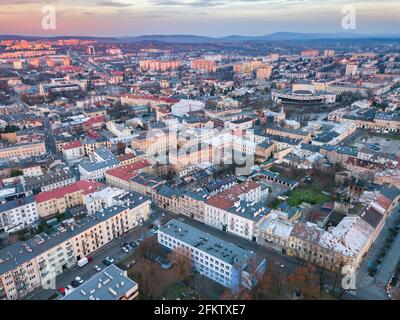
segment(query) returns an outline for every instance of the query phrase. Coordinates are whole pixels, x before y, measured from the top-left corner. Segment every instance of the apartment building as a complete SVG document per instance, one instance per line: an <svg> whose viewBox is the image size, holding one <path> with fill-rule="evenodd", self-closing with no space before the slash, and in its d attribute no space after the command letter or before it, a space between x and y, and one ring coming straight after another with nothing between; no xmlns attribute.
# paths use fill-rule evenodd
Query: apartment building
<svg viewBox="0 0 400 320"><path fill-rule="evenodd" d="M311 132L303 131L304 130L289 129L277 127L266 128L266 133L271 135L278 136L286 138L300 140L304 143L308 143L311 141L312 137Z"/></svg>
<svg viewBox="0 0 400 320"><path fill-rule="evenodd" d="M162 72L170 70L175 70L179 68L180 66L180 61L176 60L141 60L139 63L140 68L143 70L162 71Z"/></svg>
<svg viewBox="0 0 400 320"><path fill-rule="evenodd" d="M171 150L169 154L169 163L173 171L180 176L187 175L195 165L202 164L212 164L214 159L214 151L211 144L202 143L204 144L188 146L178 150L176 149Z"/></svg>
<svg viewBox="0 0 400 320"><path fill-rule="evenodd" d="M121 189L109 187L105 188L85 195L83 195L83 201L85 205L88 215L94 215L98 211L102 209L110 207L114 203L114 198L124 193L125 191Z"/></svg>
<svg viewBox="0 0 400 320"><path fill-rule="evenodd" d="M85 155L85 150L81 141L80 140L76 140L69 143L64 144L62 148L62 155L64 160L68 162L72 162L81 160Z"/></svg>
<svg viewBox="0 0 400 320"><path fill-rule="evenodd" d="M81 301L88 300L133 300L139 295L139 288L137 283L130 279L127 275L127 271L123 271L113 264L96 274L79 287L79 289L73 291L65 296L61 300Z"/></svg>
<svg viewBox="0 0 400 320"><path fill-rule="evenodd" d="M254 279L265 272L266 260L257 256L253 253L223 240L201 231L177 220L172 220L158 230L158 242L165 247L171 250L178 250L189 257L193 261L194 267L199 273L226 287L234 289L240 286L251 287L257 283L249 283L249 278Z"/></svg>
<svg viewBox="0 0 400 320"><path fill-rule="evenodd" d="M68 167L59 167L54 170L38 176L24 177L24 181L25 187L27 191L33 191L33 193L36 193L49 191L72 184L76 182L76 177Z"/></svg>
<svg viewBox="0 0 400 320"><path fill-rule="evenodd" d="M168 130L154 129L139 134L133 137L131 141L131 146L143 152L147 156L154 156L156 155L161 156L166 154L169 150L177 147L177 133L173 130Z"/></svg>
<svg viewBox="0 0 400 320"><path fill-rule="evenodd" d="M268 208L260 204L262 196L261 185L253 181L247 181L234 186L222 192L210 197L205 204L204 219L204 223L220 230L226 231L249 240L256 241L256 225L261 222L269 211Z"/></svg>
<svg viewBox="0 0 400 320"><path fill-rule="evenodd" d="M77 261L93 253L135 227L142 221L148 218L150 213L150 199L132 191L129 195L129 201L118 200L123 206L117 204L98 212L94 215L69 224L64 225L51 235L41 234L24 242L15 243L0 250L0 298L12 300L22 298L34 290L42 286L46 288L55 288L55 276L76 265Z"/></svg>
<svg viewBox="0 0 400 320"><path fill-rule="evenodd" d="M34 197L37 205L38 213L40 217L45 218L64 213L69 208L84 204L84 200L83 196L97 191L105 187L103 184L94 181L82 180L74 183L65 187L58 188L50 191L40 193Z"/></svg>
<svg viewBox="0 0 400 320"><path fill-rule="evenodd" d="M212 61L203 59L196 59L191 61L191 68L195 70L205 71L210 72L216 72L217 68L217 66L216 61Z"/></svg>
<svg viewBox="0 0 400 320"><path fill-rule="evenodd" d="M94 153L96 149L98 149L102 147L104 147L111 150L112 144L112 142L108 139L104 137L99 137L95 139L86 137L82 140L83 148L84 146L85 155L87 156Z"/></svg>
<svg viewBox="0 0 400 320"><path fill-rule="evenodd" d="M136 175L132 178L130 180L130 188L129 190L135 191L143 195L149 196L153 199L156 197L156 193L159 186L163 185L166 181L158 177L144 172L145 173L140 173Z"/></svg>
<svg viewBox="0 0 400 320"><path fill-rule="evenodd" d="M42 142L36 142L20 144L15 144L5 145L0 148L0 159L8 159L19 158L17 159L27 158L33 156L38 156L42 155L46 153L46 147L44 141Z"/></svg>
<svg viewBox="0 0 400 320"><path fill-rule="evenodd" d="M39 218L38 212L37 212L35 200L33 196L30 196L25 198L20 198L0 204L0 230L3 230L8 233L13 233L20 230L26 228L36 222Z"/></svg>
<svg viewBox="0 0 400 320"><path fill-rule="evenodd" d="M127 190L131 190L131 179L139 173L147 171L149 168L149 164L147 160L141 160L129 165L125 165L115 168L107 170L105 174L106 182L108 185Z"/></svg>
<svg viewBox="0 0 400 320"><path fill-rule="evenodd" d="M190 191L186 191L179 199L179 206L178 213L189 217L200 222L205 222L204 214L205 212L205 203L209 195L203 192L195 191L197 192Z"/></svg>

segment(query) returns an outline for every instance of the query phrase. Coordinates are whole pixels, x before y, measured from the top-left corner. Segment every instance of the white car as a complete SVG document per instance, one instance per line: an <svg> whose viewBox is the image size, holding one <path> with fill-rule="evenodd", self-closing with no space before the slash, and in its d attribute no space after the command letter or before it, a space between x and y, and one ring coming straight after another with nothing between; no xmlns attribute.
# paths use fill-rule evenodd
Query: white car
<svg viewBox="0 0 400 320"><path fill-rule="evenodd" d="M96 265L95 264L94 269L98 272L100 272L102 269L100 266Z"/></svg>
<svg viewBox="0 0 400 320"><path fill-rule="evenodd" d="M75 279L75 282L76 280L79 284L83 284L84 282L84 281L81 277L77 276Z"/></svg>
<svg viewBox="0 0 400 320"><path fill-rule="evenodd" d="M129 253L129 249L126 247L122 247L122 251L125 253Z"/></svg>

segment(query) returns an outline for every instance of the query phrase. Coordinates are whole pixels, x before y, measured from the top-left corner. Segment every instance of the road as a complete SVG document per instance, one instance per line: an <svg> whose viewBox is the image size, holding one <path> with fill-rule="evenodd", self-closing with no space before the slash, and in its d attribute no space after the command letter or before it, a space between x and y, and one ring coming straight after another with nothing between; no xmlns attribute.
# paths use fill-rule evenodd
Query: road
<svg viewBox="0 0 400 320"><path fill-rule="evenodd" d="M146 238L154 235L149 228L150 225L159 223L164 219L168 220L173 218L171 217L161 217L162 212L156 211L157 212L152 212L151 217L143 226L136 227L120 238L118 238L91 255L93 257L93 261L81 268L77 266L60 274L56 279L56 289L47 289L39 288L25 298L27 300L47 300L56 294L58 288L68 286L75 277L79 276L85 280L87 280L94 276L97 272L94 270L94 266L97 265L104 269L105 266L102 261L108 257L112 257L114 259L114 263L116 264L132 256L133 252L126 254L121 250L121 244L125 242L129 243L139 239L140 237Z"/></svg>
<svg viewBox="0 0 400 320"><path fill-rule="evenodd" d="M51 129L51 124L49 119L47 115L44 119L43 123L44 125L44 129L46 140L46 148L49 153L56 157L58 157L57 151L54 134L52 128Z"/></svg>
<svg viewBox="0 0 400 320"><path fill-rule="evenodd" d="M385 256L384 260L379 271L373 278L368 275L368 263L374 260L377 255L384 246L385 245L385 241L389 233L389 229L394 226L395 222L400 216L400 204L393 211L387 220L385 225L377 239L371 247L367 255L364 259L357 273L357 279L356 286L357 284L356 296L361 299L386 300L388 299L386 291L386 287L389 281L391 276L400 260L400 233L397 235Z"/></svg>

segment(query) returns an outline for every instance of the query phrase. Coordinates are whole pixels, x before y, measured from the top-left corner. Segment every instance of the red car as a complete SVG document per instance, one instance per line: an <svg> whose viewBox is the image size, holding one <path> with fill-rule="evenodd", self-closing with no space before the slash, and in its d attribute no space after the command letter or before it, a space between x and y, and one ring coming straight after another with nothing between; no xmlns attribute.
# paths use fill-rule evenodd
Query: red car
<svg viewBox="0 0 400 320"><path fill-rule="evenodd" d="M66 292L65 293L65 288L64 287L60 287L58 290L58 292L64 296L65 296Z"/></svg>
<svg viewBox="0 0 400 320"><path fill-rule="evenodd" d="M88 261L89 263L93 261L93 257L89 256L87 256Z"/></svg>

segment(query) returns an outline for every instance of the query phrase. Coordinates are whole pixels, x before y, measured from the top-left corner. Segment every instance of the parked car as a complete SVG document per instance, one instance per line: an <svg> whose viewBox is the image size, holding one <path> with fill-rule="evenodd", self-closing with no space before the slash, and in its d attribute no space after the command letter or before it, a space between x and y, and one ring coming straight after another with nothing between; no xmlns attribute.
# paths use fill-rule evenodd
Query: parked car
<svg viewBox="0 0 400 320"><path fill-rule="evenodd" d="M60 287L59 289L58 287L58 291L61 295L65 296L66 292L65 293L65 288L64 287Z"/></svg>
<svg viewBox="0 0 400 320"><path fill-rule="evenodd" d="M103 264L106 264L104 265L108 266L114 263L114 259L110 257L107 257L104 261L103 259Z"/></svg>
<svg viewBox="0 0 400 320"><path fill-rule="evenodd" d="M127 246L129 244L127 242L123 242L121 245L122 248Z"/></svg>
<svg viewBox="0 0 400 320"><path fill-rule="evenodd" d="M129 253L130 250L126 247L122 247L122 251L125 253Z"/></svg>
<svg viewBox="0 0 400 320"><path fill-rule="evenodd" d="M84 281L81 277L77 276L75 279L75 282L76 280L79 284L83 284L84 282Z"/></svg>
<svg viewBox="0 0 400 320"><path fill-rule="evenodd" d="M130 247L131 245L132 249L138 246L139 245L135 242L130 242Z"/></svg>
<svg viewBox="0 0 400 320"><path fill-rule="evenodd" d="M72 280L71 283L70 283L73 288L75 288L79 287L80 284L78 284L80 283L75 280Z"/></svg>
<svg viewBox="0 0 400 320"><path fill-rule="evenodd" d="M98 272L100 272L102 269L100 266L96 265L95 264L94 269Z"/></svg>

